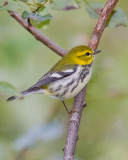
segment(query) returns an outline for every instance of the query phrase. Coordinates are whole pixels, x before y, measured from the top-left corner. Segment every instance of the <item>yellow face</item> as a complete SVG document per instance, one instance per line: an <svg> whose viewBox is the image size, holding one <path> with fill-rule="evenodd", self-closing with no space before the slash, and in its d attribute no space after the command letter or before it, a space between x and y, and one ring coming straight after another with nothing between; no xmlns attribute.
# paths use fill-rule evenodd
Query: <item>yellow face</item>
<svg viewBox="0 0 128 160"><path fill-rule="evenodd" d="M90 48L87 46L78 46L74 48L70 51L70 55L71 53L74 60L75 60L77 64L83 65L87 65L92 63L94 58L94 51Z"/></svg>
<svg viewBox="0 0 128 160"><path fill-rule="evenodd" d="M50 71L60 71L65 69L65 66L69 66L70 69L71 65L88 65L92 63L95 55L96 54L99 52L100 52L100 50L96 50L94 51L90 48L87 46L81 46L83 45L79 46L73 48L62 58L54 65Z"/></svg>

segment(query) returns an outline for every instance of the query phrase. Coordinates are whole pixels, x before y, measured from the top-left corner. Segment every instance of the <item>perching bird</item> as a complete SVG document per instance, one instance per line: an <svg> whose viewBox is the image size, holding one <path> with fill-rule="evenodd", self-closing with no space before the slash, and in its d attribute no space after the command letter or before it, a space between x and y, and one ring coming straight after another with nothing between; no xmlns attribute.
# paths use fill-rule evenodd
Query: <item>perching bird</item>
<svg viewBox="0 0 128 160"><path fill-rule="evenodd" d="M90 47L81 45L73 48L52 67L42 78L40 78L38 82L35 85L20 93L24 96L31 94L35 94L39 93L43 94L48 95L55 98L60 99L63 103L67 111L69 112L64 102L65 99L67 99L71 98L75 96L83 89L90 79L92 71L92 63L94 59L95 54L99 53L100 51L101 50L97 50L93 51ZM13 96L9 98L8 97L7 101L11 101L17 98L16 96Z"/></svg>

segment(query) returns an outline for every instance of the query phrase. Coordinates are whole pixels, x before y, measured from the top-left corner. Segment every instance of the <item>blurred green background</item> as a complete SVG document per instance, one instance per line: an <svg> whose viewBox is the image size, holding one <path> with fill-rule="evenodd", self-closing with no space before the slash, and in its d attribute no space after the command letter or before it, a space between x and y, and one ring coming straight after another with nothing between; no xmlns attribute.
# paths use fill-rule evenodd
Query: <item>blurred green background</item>
<svg viewBox="0 0 128 160"><path fill-rule="evenodd" d="M87 88L87 94L86 98L87 106L83 112L79 134L79 140L76 149L76 159L83 160L128 160L128 74L128 28L119 27L117 28L107 28L103 34L98 49L102 50L101 54L97 55L93 67L93 74ZM63 106L60 101L43 95L32 95L19 102L18 100L8 103L4 102L0 102L0 160L61 160L63 156L63 151L69 118ZM25 90L36 82L41 76L45 74L60 57L38 41L15 21L6 11L0 11L0 81L6 81L12 84L21 91ZM81 9L68 11L56 11L50 10L53 17L50 24L46 30L41 31L61 46L68 50L74 46L82 44L87 45L97 20L91 19L83 6ZM122 8L128 16L127 4L128 6L128 1L119 1L118 7ZM66 101L67 106L72 107L73 99Z"/></svg>

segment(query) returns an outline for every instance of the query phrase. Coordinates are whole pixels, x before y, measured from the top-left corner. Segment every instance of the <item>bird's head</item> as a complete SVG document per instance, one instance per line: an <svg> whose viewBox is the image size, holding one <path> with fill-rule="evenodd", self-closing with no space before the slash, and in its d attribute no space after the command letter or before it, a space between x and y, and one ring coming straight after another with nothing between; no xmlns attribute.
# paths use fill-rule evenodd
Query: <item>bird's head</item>
<svg viewBox="0 0 128 160"><path fill-rule="evenodd" d="M78 46L74 48L69 51L69 55L72 55L72 57L76 62L77 64L82 65L87 65L92 63L95 55L100 52L102 51L100 50L93 50L87 46L80 45L82 46Z"/></svg>

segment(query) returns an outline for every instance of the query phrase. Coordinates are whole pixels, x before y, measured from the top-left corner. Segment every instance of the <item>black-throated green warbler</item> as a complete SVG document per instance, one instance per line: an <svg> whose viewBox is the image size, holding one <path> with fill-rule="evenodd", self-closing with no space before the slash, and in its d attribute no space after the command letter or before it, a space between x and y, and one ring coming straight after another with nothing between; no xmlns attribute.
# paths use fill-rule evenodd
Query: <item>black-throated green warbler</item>
<svg viewBox="0 0 128 160"><path fill-rule="evenodd" d="M60 99L63 103L67 111L68 111L64 103L64 100L67 99L71 98L78 94L85 86L88 82L91 76L92 70L92 63L94 59L94 56L95 54L100 52L100 50L96 50L94 51L90 48L88 46L84 46L80 45L82 46L78 46L72 49L62 58L41 78L39 80L36 84L26 90L22 92L21 92L23 96L27 96L25 95L40 93L48 95L55 98ZM11 97L6 100L9 101L16 99L15 95Z"/></svg>

